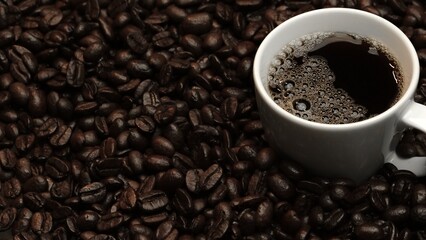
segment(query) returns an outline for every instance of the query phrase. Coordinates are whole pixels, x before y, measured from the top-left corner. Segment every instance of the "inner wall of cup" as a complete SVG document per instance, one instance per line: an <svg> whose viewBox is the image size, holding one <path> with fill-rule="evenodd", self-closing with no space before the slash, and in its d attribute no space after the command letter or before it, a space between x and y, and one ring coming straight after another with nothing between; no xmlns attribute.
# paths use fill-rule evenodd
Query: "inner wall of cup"
<svg viewBox="0 0 426 240"><path fill-rule="evenodd" d="M262 66L258 67L264 88L269 93L267 78L270 64L274 58L286 44L293 40L305 35L316 32L342 32L353 33L375 39L379 41L385 45L393 56L397 59L401 67L404 79L403 90L403 95L406 93L411 83L417 85L417 76L413 76L413 70L414 60L407 45L408 39L404 40L405 35L389 22L384 19L375 16L358 10L338 9L332 12L322 13L316 11L290 19L279 26L270 33L263 43L266 47L262 49L263 52L259 62Z"/></svg>

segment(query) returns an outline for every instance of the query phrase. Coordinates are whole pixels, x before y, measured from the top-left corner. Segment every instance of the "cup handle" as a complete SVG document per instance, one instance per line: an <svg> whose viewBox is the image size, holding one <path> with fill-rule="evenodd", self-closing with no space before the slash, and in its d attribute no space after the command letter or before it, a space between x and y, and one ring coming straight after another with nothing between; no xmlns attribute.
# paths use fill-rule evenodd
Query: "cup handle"
<svg viewBox="0 0 426 240"><path fill-rule="evenodd" d="M426 132L426 106L412 101L408 106L400 119L400 123L403 124L403 128L412 127L424 132ZM399 169L409 170L418 176L426 176L426 156L422 157L402 158L396 154L395 149L387 156L386 160L395 165Z"/></svg>

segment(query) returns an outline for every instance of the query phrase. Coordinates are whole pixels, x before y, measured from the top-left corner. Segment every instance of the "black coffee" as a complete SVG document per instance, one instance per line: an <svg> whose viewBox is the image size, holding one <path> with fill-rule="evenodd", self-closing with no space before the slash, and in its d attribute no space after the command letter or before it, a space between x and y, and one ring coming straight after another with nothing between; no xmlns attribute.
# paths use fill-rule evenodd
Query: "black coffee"
<svg viewBox="0 0 426 240"><path fill-rule="evenodd" d="M330 33L326 32L307 35L291 42L283 48L282 52L277 55L269 70L269 89L273 100L285 110L299 117L316 122L332 124L339 124L355 122L370 118L385 111L397 102L401 94L403 77L398 64L396 60L383 45L375 40L357 35L344 33Z"/></svg>

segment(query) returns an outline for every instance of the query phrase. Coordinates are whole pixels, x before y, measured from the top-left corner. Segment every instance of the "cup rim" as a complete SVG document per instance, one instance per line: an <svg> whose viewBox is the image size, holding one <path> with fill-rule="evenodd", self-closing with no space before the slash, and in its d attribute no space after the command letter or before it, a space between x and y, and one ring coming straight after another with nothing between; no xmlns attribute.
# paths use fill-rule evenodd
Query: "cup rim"
<svg viewBox="0 0 426 240"><path fill-rule="evenodd" d="M280 24L269 33L261 43L255 55L253 66L253 80L258 97L262 98L263 102L267 104L270 108L281 116L295 123L308 127L318 129L341 130L345 130L364 127L368 125L372 125L385 120L395 113L399 109L412 98L413 95L416 90L419 79L420 72L420 68L416 50L409 39L399 28L387 20L381 17L368 12L356 9L342 8L327 8L309 11L293 17ZM282 29L296 21L299 21L304 18L308 18L316 15L343 14L356 14L366 18L369 18L373 21L380 21L388 30L393 31L404 44L409 52L413 63L410 70L412 71L412 77L407 89L396 103L385 111L373 117L357 122L341 124L332 124L315 122L298 117L286 111L274 102L264 87L260 73L261 58L264 51L268 46L274 37L282 31Z"/></svg>

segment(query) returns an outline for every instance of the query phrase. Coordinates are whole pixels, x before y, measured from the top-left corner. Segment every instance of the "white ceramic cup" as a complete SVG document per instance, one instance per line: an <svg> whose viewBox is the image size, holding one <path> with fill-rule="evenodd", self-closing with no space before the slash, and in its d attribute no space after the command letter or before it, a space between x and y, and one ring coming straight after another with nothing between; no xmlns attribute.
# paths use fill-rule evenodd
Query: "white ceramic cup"
<svg viewBox="0 0 426 240"><path fill-rule="evenodd" d="M419 176L426 175L426 158L422 157L403 159L395 155L395 148L402 135L403 130L411 127L426 131L426 107L413 101L413 97L418 83L419 73L419 63L415 49L404 33L394 25L381 17L360 10L339 8L330 8L311 11L294 17L284 22L271 31L258 48L254 61L253 73L257 104L267 140L273 148L304 166L314 174L330 177L347 177L359 181L365 180L381 167L386 161L394 164L400 169L410 170ZM375 39L384 44L399 62L404 78L403 94L399 101L383 113L369 119L358 122L346 124L326 124L309 121L295 116L284 110L271 99L268 88L267 77L270 64L273 59L287 43L300 37L315 32L345 32L357 34Z"/></svg>

